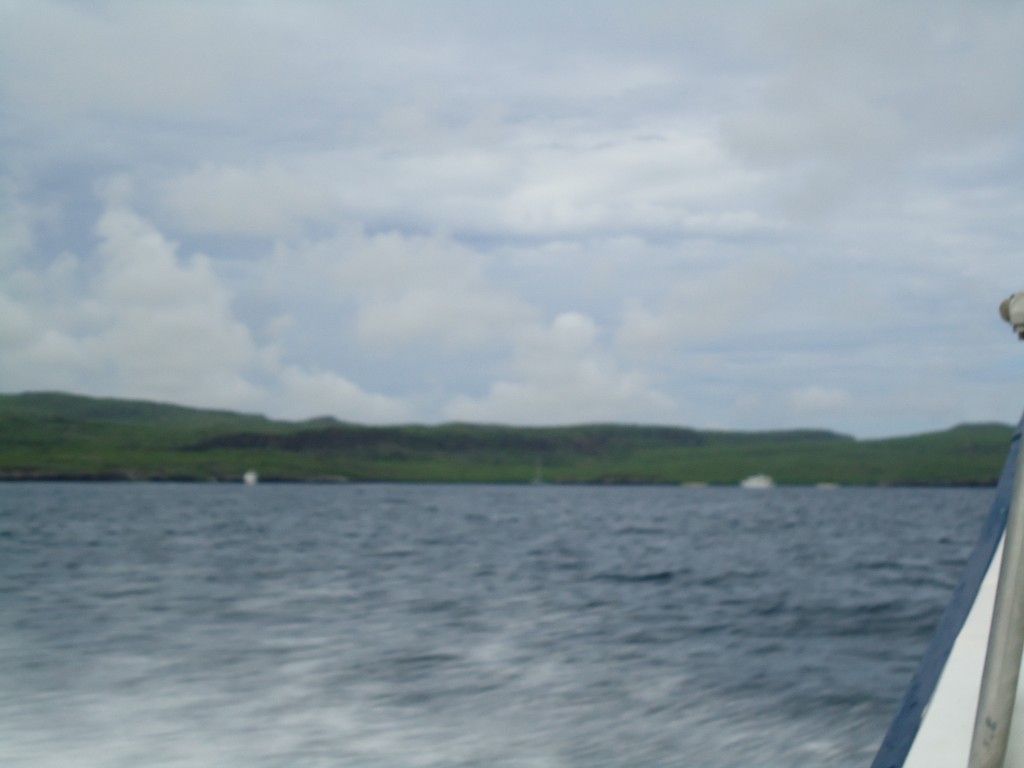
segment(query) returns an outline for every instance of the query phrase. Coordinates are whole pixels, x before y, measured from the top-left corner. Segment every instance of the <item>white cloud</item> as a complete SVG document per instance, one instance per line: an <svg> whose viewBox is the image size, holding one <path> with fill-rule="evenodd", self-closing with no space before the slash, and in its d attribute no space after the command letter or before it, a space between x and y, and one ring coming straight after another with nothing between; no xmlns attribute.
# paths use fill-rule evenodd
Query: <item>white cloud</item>
<svg viewBox="0 0 1024 768"><path fill-rule="evenodd" d="M11 178L0 178L0 270L13 267L20 262L22 258L30 252L35 242L35 228L40 217L40 213L24 202L19 194L18 185Z"/></svg>
<svg viewBox="0 0 1024 768"><path fill-rule="evenodd" d="M790 393L789 400L791 407L801 414L813 414L817 417L822 412L834 412L849 406L851 399L849 393L841 389L828 387L814 386L798 388Z"/></svg>
<svg viewBox="0 0 1024 768"><path fill-rule="evenodd" d="M276 89L284 85L273 63L286 53L282 34L266 35L267 24L273 25L276 20L257 11L239 15L231 4L189 2L136 4L116 2L74 3L43 1L5 3L0 92L21 107L47 117L65 119L102 114L141 115L183 119L229 115L243 94L258 98L261 89Z"/></svg>
<svg viewBox="0 0 1024 768"><path fill-rule="evenodd" d="M534 317L535 311L523 299L499 289L488 279L486 259L476 251L442 235L430 236L405 235L397 232L370 235L354 230L325 241L300 243L293 246L280 245L273 260L260 267L265 290L279 291L285 285L332 302L342 302L354 305L354 333L365 346L393 349L420 343L434 344L446 349L464 349L497 342Z"/></svg>
<svg viewBox="0 0 1024 768"><path fill-rule="evenodd" d="M656 355L681 344L712 345L744 335L763 337L766 332L778 326L781 316L789 320L791 307L779 301L779 288L791 279L788 262L774 260L772 254L735 255L723 264L711 263L705 258L681 261L672 275L671 282L664 285L654 301L631 301L626 304L615 343L623 353Z"/></svg>
<svg viewBox="0 0 1024 768"><path fill-rule="evenodd" d="M758 188L759 177L739 167L719 143L711 126L677 119L609 128L583 122L537 118L526 123L506 125L500 137L477 141L472 124L454 128L445 147L409 145L399 150L344 152L323 159L334 170L340 204L347 213L371 221L402 219L419 227L460 233L552 237L619 231L682 235L735 234L770 231L777 227L751 207L752 193Z"/></svg>
<svg viewBox="0 0 1024 768"><path fill-rule="evenodd" d="M88 393L157 399L196 405L263 411L271 415L299 418L325 414L372 422L408 419L410 411L399 399L367 392L336 372L307 370L281 361L279 347L257 345L248 327L235 316L231 294L214 271L210 259L200 253L182 260L176 245L128 207L114 205L105 212L95 228L101 239L94 263L87 268L68 255L33 273L21 266L17 285L26 293L17 298L0 290L0 351L6 364L0 370L0 387L7 390L59 388ZM69 285L80 278L88 288L76 296ZM281 334L289 321L279 316L270 325Z"/></svg>
<svg viewBox="0 0 1024 768"><path fill-rule="evenodd" d="M254 168L220 165L204 165L196 170L168 181L163 188L163 204L181 225L192 232L238 235L286 235L308 222L323 222L338 213L328 181L322 175L305 169L271 165Z"/></svg>
<svg viewBox="0 0 1024 768"><path fill-rule="evenodd" d="M12 297L0 294L0 348L6 350L8 355L12 357L22 352L27 346L31 344L37 333L32 315L28 308ZM12 361L9 356L6 362L9 366Z"/></svg>
<svg viewBox="0 0 1024 768"><path fill-rule="evenodd" d="M737 426L812 418L876 431L966 414L1000 413L1017 363L990 308L1019 285L1019 244L1024 236L1022 10L1009 4L910 3L853 7L796 0L734 8L712 3L436 3L334 4L311 1L240 3L7 1L0 33L0 158L0 388L73 388L287 412L433 420L442 413L535 423L549 419L677 420L680 407L696 421ZM97 249L95 188L107 209Z"/></svg>
<svg viewBox="0 0 1024 768"><path fill-rule="evenodd" d="M560 424L616 421L663 422L678 417L678 409L672 399L653 388L642 373L622 369L600 346L598 329L592 319L581 313L565 313L558 316L550 326L530 328L518 340L514 357L508 365L510 375L493 383L487 395L477 398L462 396L453 399L445 409L445 417L455 420L524 424Z"/></svg>
<svg viewBox="0 0 1024 768"><path fill-rule="evenodd" d="M244 370L256 354L256 347L247 328L233 317L229 295L212 270L209 259L199 253L184 263L177 257L176 246L128 209L120 208L107 211L96 228L103 240L98 252L102 260L86 312L93 333L84 340L91 355L115 369L114 378L134 394L146 392L161 399L173 399L187 392L191 402L207 400L218 405L251 401L255 395L254 387L245 380Z"/></svg>
<svg viewBox="0 0 1024 768"><path fill-rule="evenodd" d="M453 124L422 128L394 147L386 137L307 153L284 153L264 163L207 163L159 182L158 198L175 222L191 232L283 236L341 221L364 221L374 230L388 230L401 222L404 229L478 236L565 237L627 231L662 236L736 236L777 231L778 225L752 207L761 179L738 164L716 136L714 126L677 117L611 127L539 117L524 123L496 123L496 131L481 131L479 120L469 116ZM440 116L427 113L421 122L437 121Z"/></svg>
<svg viewBox="0 0 1024 768"><path fill-rule="evenodd" d="M396 398L365 392L350 381L332 372L308 372L293 366L285 366L280 373L280 394L283 399L276 411L283 418L307 418L312 415L325 414L360 423L391 423L412 420L412 412L408 405Z"/></svg>
<svg viewBox="0 0 1024 768"><path fill-rule="evenodd" d="M923 164L948 161L985 147L1006 149L1024 117L1024 81L1017 42L1024 31L1024 11L1015 5L911 3L870 7L799 2L782 5L778 13L766 14L757 27L747 27L745 39L752 62L760 63L764 74L750 109L730 115L723 123L728 146L754 168L763 170L771 180L779 210L798 219L815 219L851 205L881 211L900 205Z"/></svg>
<svg viewBox="0 0 1024 768"><path fill-rule="evenodd" d="M36 252L37 231L52 218L52 212L26 202L21 189L12 179L0 179L0 362L0 388L21 389L35 386L41 372L57 387L71 382L68 371L87 362L87 356L68 331L69 301L75 301L71 291L77 264L74 255L64 254L41 266ZM50 317L60 318L60 324L49 322Z"/></svg>

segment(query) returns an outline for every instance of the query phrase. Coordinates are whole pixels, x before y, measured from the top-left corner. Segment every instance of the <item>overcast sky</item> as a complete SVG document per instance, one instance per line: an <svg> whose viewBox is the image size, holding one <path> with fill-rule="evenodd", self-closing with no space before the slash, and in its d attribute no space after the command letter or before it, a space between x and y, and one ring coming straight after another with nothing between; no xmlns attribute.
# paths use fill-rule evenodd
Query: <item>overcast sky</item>
<svg viewBox="0 0 1024 768"><path fill-rule="evenodd" d="M155 0L124 2L0 0L0 391L57 390L227 408L292 419L326 415L362 423L469 421L533 425L597 422L652 423L735 429L825 427L864 437L917 433L969 421L1016 421L1024 404L1024 347L997 316L998 302L1024 285L1024 5L1007 2L752 2L612 0L477 1Z"/></svg>

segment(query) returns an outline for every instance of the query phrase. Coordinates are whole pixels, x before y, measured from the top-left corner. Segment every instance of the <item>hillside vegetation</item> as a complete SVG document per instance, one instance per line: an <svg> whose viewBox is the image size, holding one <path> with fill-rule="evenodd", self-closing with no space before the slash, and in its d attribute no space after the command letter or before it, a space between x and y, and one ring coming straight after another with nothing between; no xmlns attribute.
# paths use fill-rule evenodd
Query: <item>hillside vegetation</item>
<svg viewBox="0 0 1024 768"><path fill-rule="evenodd" d="M902 438L862 441L828 431L725 432L668 427L612 425L536 428L470 425L367 427L326 418L303 422L273 421L260 416L137 401L92 398L56 393L0 394L0 479L205 480L237 481L248 468L257 470L263 480L300 481L496 482L621 483L687 483L732 484L753 473L769 473L779 484L837 483L847 485L988 485L998 479L1014 429L1005 425L965 425L941 432Z"/></svg>

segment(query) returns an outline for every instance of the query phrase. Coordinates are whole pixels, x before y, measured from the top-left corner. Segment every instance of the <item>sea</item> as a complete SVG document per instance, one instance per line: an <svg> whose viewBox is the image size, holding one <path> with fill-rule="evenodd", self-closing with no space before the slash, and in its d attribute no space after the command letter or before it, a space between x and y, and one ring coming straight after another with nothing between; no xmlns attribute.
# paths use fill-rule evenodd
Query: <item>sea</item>
<svg viewBox="0 0 1024 768"><path fill-rule="evenodd" d="M995 494L993 489L632 487L340 484L0 483L0 765L10 768L342 768L722 768L867 767L965 564Z"/></svg>

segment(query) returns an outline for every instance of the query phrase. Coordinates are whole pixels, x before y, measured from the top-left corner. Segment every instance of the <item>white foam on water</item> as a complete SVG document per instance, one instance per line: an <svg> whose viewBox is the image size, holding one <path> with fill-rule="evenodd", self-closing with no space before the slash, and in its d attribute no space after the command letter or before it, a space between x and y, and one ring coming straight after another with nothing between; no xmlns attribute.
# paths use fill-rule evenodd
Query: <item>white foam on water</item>
<svg viewBox="0 0 1024 768"><path fill-rule="evenodd" d="M364 685L348 691L348 703L325 706L311 699L307 680L263 692L264 700L245 701L196 683L129 692L106 691L92 695L38 697L21 715L15 714L17 693L5 687L4 722L0 729L0 764L12 768L124 768L140 766L173 766L177 768L221 768L301 765L364 768L451 768L455 766L493 766L497 768L566 768L591 765L588 756L600 765L667 765L664 745L651 745L652 727L666 726L623 709L619 723L601 718L590 723L556 698L566 683L555 665L546 664L532 673L532 685L547 679L555 688L539 696L522 695L495 710L473 712L473 699L458 709L459 716L431 711L430 704L406 711L381 703L385 690ZM706 693L687 703L670 724L679 765L718 768L745 766L854 766L842 729L822 737L823 723L794 722L733 701L717 701ZM862 751L861 760L869 760L871 750Z"/></svg>

